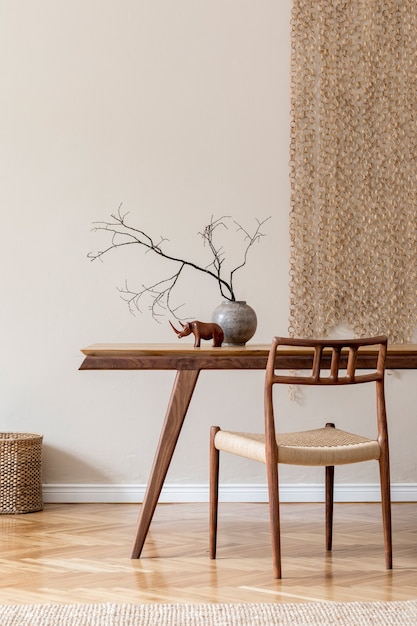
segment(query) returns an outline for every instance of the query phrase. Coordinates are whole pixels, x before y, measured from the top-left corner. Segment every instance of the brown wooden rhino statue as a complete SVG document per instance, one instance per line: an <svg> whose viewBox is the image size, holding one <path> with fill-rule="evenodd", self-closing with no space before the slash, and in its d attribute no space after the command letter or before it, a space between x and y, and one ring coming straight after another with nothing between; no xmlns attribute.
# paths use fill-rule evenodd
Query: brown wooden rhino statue
<svg viewBox="0 0 417 626"><path fill-rule="evenodd" d="M201 339L208 340L213 338L213 347L221 347L224 337L223 329L217 323L207 323L196 320L183 324L181 321L182 330L177 330L170 321L171 326L180 339L193 333L195 338L194 347L200 347Z"/></svg>

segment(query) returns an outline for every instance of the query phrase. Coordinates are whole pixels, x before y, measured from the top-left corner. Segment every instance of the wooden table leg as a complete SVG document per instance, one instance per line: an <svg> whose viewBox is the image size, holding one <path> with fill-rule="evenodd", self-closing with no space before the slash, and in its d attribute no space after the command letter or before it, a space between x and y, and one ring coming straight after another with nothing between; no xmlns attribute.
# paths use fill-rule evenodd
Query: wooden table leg
<svg viewBox="0 0 417 626"><path fill-rule="evenodd" d="M194 390L200 370L181 370L177 372L160 437L153 463L138 521L135 540L132 549L131 558L139 558L144 544L159 497L166 476Z"/></svg>

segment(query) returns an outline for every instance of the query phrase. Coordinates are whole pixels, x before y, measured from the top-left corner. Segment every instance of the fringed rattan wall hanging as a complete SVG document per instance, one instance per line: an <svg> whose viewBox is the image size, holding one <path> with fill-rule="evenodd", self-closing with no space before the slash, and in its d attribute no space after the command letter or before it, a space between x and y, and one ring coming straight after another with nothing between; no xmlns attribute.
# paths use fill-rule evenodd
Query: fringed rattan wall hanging
<svg viewBox="0 0 417 626"><path fill-rule="evenodd" d="M299 336L323 336L339 325L349 326L357 337L385 333L392 342L411 342L417 322L417 0L293 0L291 31L291 213L290 217L291 269L290 335Z"/></svg>

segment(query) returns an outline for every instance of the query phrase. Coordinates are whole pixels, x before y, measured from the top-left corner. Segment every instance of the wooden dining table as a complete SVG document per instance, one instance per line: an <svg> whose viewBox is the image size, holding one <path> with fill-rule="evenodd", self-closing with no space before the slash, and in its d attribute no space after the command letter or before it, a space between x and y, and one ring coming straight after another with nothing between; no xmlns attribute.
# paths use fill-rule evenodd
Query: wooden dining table
<svg viewBox="0 0 417 626"><path fill-rule="evenodd" d="M140 557L164 482L199 375L202 370L265 370L270 346L266 344L248 344L244 346L232 346L212 347L207 343L198 348L188 344L138 344L134 343L122 344L108 344L93 344L81 350L85 357L79 370L175 370L176 374L153 462L138 520L136 532L131 552L131 559ZM417 344L393 344L388 346L386 369L417 369ZM276 369L307 369L311 367L313 356L310 350L297 347L288 347L281 350L276 360ZM367 369L375 367L376 359L376 349L371 347L361 351L358 356L358 368Z"/></svg>

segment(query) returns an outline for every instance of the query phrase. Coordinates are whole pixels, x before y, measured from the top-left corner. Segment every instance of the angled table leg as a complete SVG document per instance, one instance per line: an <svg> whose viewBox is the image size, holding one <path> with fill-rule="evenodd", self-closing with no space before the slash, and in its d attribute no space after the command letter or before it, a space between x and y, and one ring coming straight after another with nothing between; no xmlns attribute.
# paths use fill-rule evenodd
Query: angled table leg
<svg viewBox="0 0 417 626"><path fill-rule="evenodd" d="M131 558L139 558L144 544L159 497L166 476L194 390L200 370L181 370L177 372L160 437L153 463L138 521L135 540L132 549Z"/></svg>

